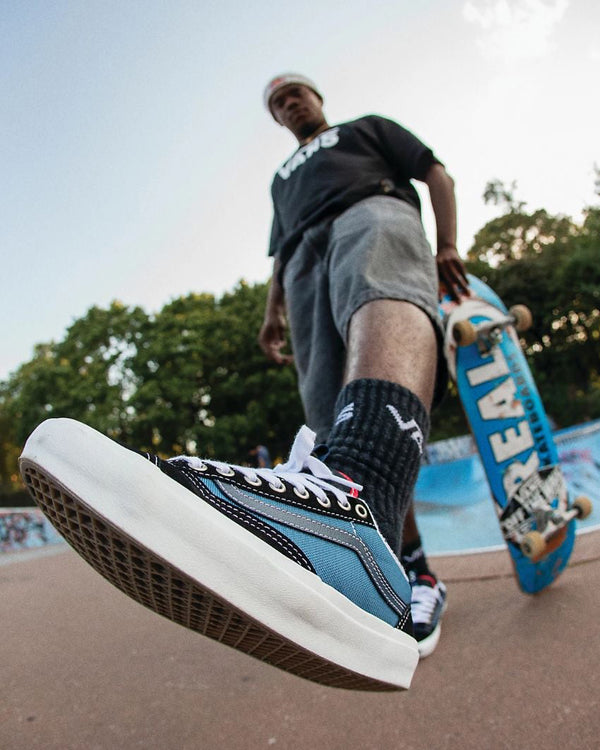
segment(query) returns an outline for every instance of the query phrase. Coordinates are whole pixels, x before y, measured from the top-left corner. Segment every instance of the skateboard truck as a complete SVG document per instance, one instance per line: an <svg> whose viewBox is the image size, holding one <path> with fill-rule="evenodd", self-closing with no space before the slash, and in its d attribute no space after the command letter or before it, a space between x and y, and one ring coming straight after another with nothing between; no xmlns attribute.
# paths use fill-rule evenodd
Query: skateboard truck
<svg viewBox="0 0 600 750"><path fill-rule="evenodd" d="M480 350L488 351L494 346L500 343L502 336L502 331L509 326L514 326L518 332L524 332L531 327L533 320L530 310L524 305L519 304L509 308L509 314L479 323L474 323L468 319L459 320L454 324L452 332L454 340L459 347L468 346L478 341Z"/></svg>
<svg viewBox="0 0 600 750"><path fill-rule="evenodd" d="M570 521L576 518L581 519L587 518L592 510L592 502L587 496L577 496L573 502L572 506L565 511L551 508L546 512L542 511L543 518L537 519L538 529L530 531L524 534L515 534L514 542L526 557L534 561L539 559L549 552L562 541L561 533Z"/></svg>

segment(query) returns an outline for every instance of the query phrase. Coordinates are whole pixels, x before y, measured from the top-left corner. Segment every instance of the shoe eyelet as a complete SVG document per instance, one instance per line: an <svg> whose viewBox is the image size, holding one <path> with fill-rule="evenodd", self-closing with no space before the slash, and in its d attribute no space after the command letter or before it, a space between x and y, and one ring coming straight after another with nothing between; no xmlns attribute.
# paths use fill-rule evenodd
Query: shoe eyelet
<svg viewBox="0 0 600 750"><path fill-rule="evenodd" d="M259 477L253 478L248 476L244 476L245 481L249 484L256 487L261 486L262 482L260 478Z"/></svg>
<svg viewBox="0 0 600 750"><path fill-rule="evenodd" d="M285 484L281 483L279 485L275 485L271 483L269 483L269 487L274 491L278 493L283 493L287 490Z"/></svg>
<svg viewBox="0 0 600 750"><path fill-rule="evenodd" d="M364 505L358 503L355 507L356 512L361 518L366 519L368 516L368 512Z"/></svg>
<svg viewBox="0 0 600 750"><path fill-rule="evenodd" d="M326 496L323 498L317 497L317 499L320 505L325 508L330 508L331 506L331 500Z"/></svg>
<svg viewBox="0 0 600 750"><path fill-rule="evenodd" d="M217 472L221 475L225 477L231 477L235 475L235 472L230 468L226 468L226 469L218 467L216 468Z"/></svg>
<svg viewBox="0 0 600 750"><path fill-rule="evenodd" d="M352 509L352 506L350 502L346 500L345 502L342 502L338 500L338 504L341 509L345 511L348 511Z"/></svg>
<svg viewBox="0 0 600 750"><path fill-rule="evenodd" d="M208 465L202 462L200 465L192 467L196 470L201 472L205 472L209 469Z"/></svg>
<svg viewBox="0 0 600 750"><path fill-rule="evenodd" d="M306 499L308 498L310 494L308 490L304 487L301 488L303 489L298 489L298 487L294 487L294 493L301 499Z"/></svg>

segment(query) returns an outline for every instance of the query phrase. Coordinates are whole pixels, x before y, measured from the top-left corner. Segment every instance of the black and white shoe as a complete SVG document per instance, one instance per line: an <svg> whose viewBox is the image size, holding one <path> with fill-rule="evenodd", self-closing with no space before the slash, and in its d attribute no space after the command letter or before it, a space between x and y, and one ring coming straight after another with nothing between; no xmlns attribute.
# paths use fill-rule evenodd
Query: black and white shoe
<svg viewBox="0 0 600 750"><path fill-rule="evenodd" d="M411 576L412 595L411 606L415 639L416 637L420 657L424 658L428 656L436 649L441 633L441 621L446 605L446 586L432 575L421 575L415 577Z"/></svg>
<svg viewBox="0 0 600 750"><path fill-rule="evenodd" d="M339 477L312 454L315 434L304 427L298 434L287 463L274 469L258 469L187 457L166 460L127 449L85 425L68 419L52 419L41 424L27 441L19 464L27 487L49 520L83 558L111 583L138 602L173 621L291 673L325 685L362 690L394 690L409 687L419 656L411 625L411 588L403 569L380 534L366 501L357 494L358 485Z"/></svg>

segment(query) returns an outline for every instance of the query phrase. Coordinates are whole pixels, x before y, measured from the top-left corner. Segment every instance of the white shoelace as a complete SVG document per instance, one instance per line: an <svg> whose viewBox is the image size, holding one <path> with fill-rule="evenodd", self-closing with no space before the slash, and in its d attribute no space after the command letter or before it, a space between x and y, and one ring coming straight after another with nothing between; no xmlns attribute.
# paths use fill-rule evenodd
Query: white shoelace
<svg viewBox="0 0 600 750"><path fill-rule="evenodd" d="M315 444L315 433L304 425L299 431L295 439L287 462L272 469L245 467L218 461L186 456L180 456L177 460L185 459L192 469L205 472L208 466L212 467L225 478L232 475L235 471L240 472L250 485L257 486L264 481L275 491L285 490L284 480L292 486L300 497L307 497L310 490L320 501L327 501L326 491L333 493L341 507L347 508L349 504L346 496L353 490L362 491L361 485L333 474L331 470L321 461L311 454Z"/></svg>
<svg viewBox="0 0 600 750"><path fill-rule="evenodd" d="M437 588L431 588L427 586L416 585L412 587L411 610L414 623L425 623L430 622L439 600L439 596Z"/></svg>

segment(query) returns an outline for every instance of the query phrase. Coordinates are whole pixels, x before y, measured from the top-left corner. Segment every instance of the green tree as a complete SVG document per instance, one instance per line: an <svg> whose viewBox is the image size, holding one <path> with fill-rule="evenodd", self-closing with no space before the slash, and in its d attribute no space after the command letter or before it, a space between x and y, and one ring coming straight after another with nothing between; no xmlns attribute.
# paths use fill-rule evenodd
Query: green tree
<svg viewBox="0 0 600 750"><path fill-rule="evenodd" d="M194 439L194 428L209 415L204 413L203 402L209 396L205 392L207 354L210 350L211 323L214 322L215 298L210 294L195 295L174 299L144 323L141 342L131 363L135 378L136 388L130 400L135 416L135 439L142 447L160 451L164 454L188 450L190 441Z"/></svg>
<svg viewBox="0 0 600 750"><path fill-rule="evenodd" d="M543 258L543 262L551 262L553 256L559 257L568 249L573 237L577 235L578 229L571 219L565 216L553 216L542 208L528 214L524 209L525 203L514 198L515 183L508 189L498 180L488 183L484 192L484 202L499 205L505 212L484 225L475 236L473 244L467 254L467 259L475 271L498 267L502 264L522 260Z"/></svg>
<svg viewBox="0 0 600 750"><path fill-rule="evenodd" d="M235 289L218 300L211 295L191 295L173 300L147 323L141 346L131 364L136 374L137 389L131 400L136 416L136 435L141 443L165 454L197 451L206 456L241 462L247 460L249 449L260 442L268 445L275 456L284 454L301 419L295 374L292 368L282 369L269 363L256 344L266 298L266 284L249 285L241 281Z"/></svg>
<svg viewBox="0 0 600 750"><path fill-rule="evenodd" d="M600 209L589 208L582 226L567 217L550 215L544 209L529 213L524 210L525 203L515 201L511 189L503 189L497 184L486 194L504 196L505 213L489 222L477 234L466 263L471 272L487 281L507 304L522 303L530 307L534 316L534 326L522 337L526 352L547 410L561 424L565 425L600 415L598 386L599 358L599 313L600 275L596 258L600 241Z"/></svg>
<svg viewBox="0 0 600 750"><path fill-rule="evenodd" d="M281 368L268 362L258 347L257 338L266 299L267 285L242 283L218 300L211 294L193 294L173 300L151 317L140 308L128 308L115 301L108 309L93 307L70 327L62 341L37 345L33 359L20 367L0 388L0 424L9 426L3 433L0 448L0 481L5 485L16 472L16 457L28 435L44 418L62 416L78 419L119 440L166 455L188 452L240 462L248 461L248 451L260 442L267 445L275 456L284 457L302 418L294 368Z"/></svg>
<svg viewBox="0 0 600 750"><path fill-rule="evenodd" d="M37 345L32 360L22 365L9 379L3 390L2 410L14 426L14 440L20 446L39 422L51 416L66 416L84 421L99 430L119 439L127 439L133 415L128 406L128 399L135 386L128 362L135 351L146 315L141 308L130 309L114 301L107 311L93 306L83 318L76 320L68 330L63 341Z"/></svg>
<svg viewBox="0 0 600 750"><path fill-rule="evenodd" d="M285 457L295 433L303 419L294 367L281 367L269 362L257 344L257 336L262 322L267 292L267 284L249 285L241 282L232 293L224 294L217 308L214 345L212 350L215 356L210 368L208 381L211 397L209 408L214 420L214 429L209 436L205 426L199 437L212 438L212 445L216 456L235 456L238 461L246 459L248 450L259 443L266 444L274 455Z"/></svg>
<svg viewBox="0 0 600 750"><path fill-rule="evenodd" d="M18 456L20 452L17 446L14 434L13 426L9 417L3 410L3 405L5 396L1 385L0 386L0 494L9 492L19 487L20 485L18 476L17 465Z"/></svg>

